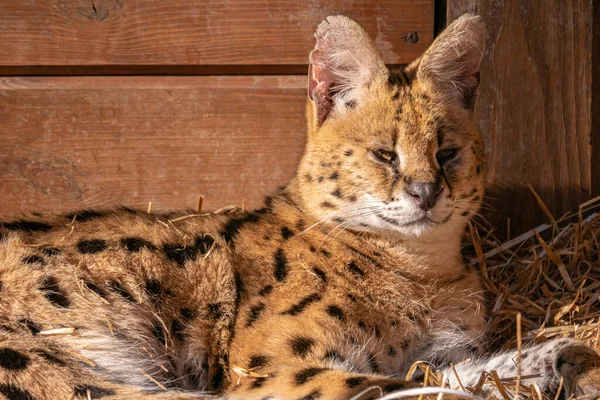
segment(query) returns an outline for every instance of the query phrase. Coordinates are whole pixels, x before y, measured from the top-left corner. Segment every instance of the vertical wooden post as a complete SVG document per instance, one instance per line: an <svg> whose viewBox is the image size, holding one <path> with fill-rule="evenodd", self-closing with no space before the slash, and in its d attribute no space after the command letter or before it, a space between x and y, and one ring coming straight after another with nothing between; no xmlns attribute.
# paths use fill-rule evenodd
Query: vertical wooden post
<svg viewBox="0 0 600 400"><path fill-rule="evenodd" d="M489 188L487 201L495 211L485 213L488 220L498 227L507 227L506 219L510 218L514 234L529 229L546 220L544 213L538 206L527 185L531 184L556 218L571 210L600 191L600 145L598 89L594 92L592 84L598 87L599 68L592 60L598 58L600 39L598 35L598 4L595 8L592 0L548 0L540 1L518 0L447 0L447 21L449 22L466 12L480 14L488 25L487 49L482 63L481 82L476 115L485 143L489 162L488 175ZM505 229L499 228L502 235Z"/></svg>

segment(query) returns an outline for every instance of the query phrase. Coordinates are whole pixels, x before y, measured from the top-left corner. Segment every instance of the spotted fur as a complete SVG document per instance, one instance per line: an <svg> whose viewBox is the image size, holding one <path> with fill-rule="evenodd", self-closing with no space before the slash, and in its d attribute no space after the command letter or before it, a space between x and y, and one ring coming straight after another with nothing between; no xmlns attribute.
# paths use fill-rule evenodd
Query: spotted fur
<svg viewBox="0 0 600 400"><path fill-rule="evenodd" d="M475 385L482 371L491 368L512 376L513 352L484 359L479 352L484 326L482 289L477 274L465 268L460 257L460 236L469 218L478 210L485 180L482 141L471 116L485 34L481 18L467 15L454 22L423 56L405 68L389 71L365 31L348 17L330 17L316 29L317 44L310 56L307 147L294 179L256 211L226 215L149 214L131 209L85 210L64 215L35 215L0 219L0 394L10 399L107 398L191 398L211 395L239 399L343 399L365 392L367 397L418 386L402 379L415 360L427 360L441 369L470 357L473 362L460 365L464 385ZM600 380L598 355L577 343L557 341L527 349L523 356L524 376L544 368L538 386L554 390L561 377L569 394L597 395Z"/></svg>

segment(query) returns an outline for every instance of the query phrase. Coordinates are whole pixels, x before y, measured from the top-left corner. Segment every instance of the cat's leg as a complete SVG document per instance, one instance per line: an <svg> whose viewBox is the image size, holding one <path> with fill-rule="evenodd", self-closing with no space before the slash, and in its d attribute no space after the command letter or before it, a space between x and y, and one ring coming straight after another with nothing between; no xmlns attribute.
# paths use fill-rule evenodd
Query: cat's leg
<svg viewBox="0 0 600 400"><path fill-rule="evenodd" d="M273 368L262 368L240 371L236 381L235 376L226 392L228 400L276 399L325 400L335 400L339 399L358 400L377 399L388 394L406 390L412 391L421 388L423 384L378 375L355 372L334 368L324 364L316 364L307 362L273 366ZM434 400L438 398L438 392L433 392L419 396L419 392L408 393L402 398L411 399ZM444 399L451 400L469 398L462 395L451 394L444 394Z"/></svg>
<svg viewBox="0 0 600 400"><path fill-rule="evenodd" d="M133 400L152 399L189 399L202 398L207 399L222 398L209 396L206 392L182 391L164 388L156 384L149 378L145 386L132 385L121 381L119 376L111 376L96 363L52 339L41 335L32 336L30 333L19 330L17 325L9 325L1 324L0 329L0 399L41 400L68 399L129 399ZM136 367L132 365L132 370Z"/></svg>
<svg viewBox="0 0 600 400"><path fill-rule="evenodd" d="M543 391L554 392L558 390L561 380L566 396L587 396L592 399L600 398L600 356L590 348L576 341L569 339L558 339L521 349L521 384L530 385L534 383ZM459 388L461 384L465 387L475 387L480 379L482 372L496 371L500 379L517 377L518 371L517 361L518 357L517 351L508 351L491 357L476 359L455 366L456 374L449 368L443 371L447 374L451 388ZM494 387L486 386L483 391L494 391Z"/></svg>

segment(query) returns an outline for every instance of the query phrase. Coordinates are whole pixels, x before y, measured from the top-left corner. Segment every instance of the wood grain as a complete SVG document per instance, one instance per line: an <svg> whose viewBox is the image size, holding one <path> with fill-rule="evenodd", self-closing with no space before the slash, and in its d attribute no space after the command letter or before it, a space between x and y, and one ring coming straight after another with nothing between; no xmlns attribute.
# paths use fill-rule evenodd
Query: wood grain
<svg viewBox="0 0 600 400"><path fill-rule="evenodd" d="M486 213L489 221L501 227L506 225L506 218L511 218L514 235L547 220L526 185L532 185L555 216L577 209L578 205L600 190L598 186L600 167L592 163L593 141L591 122L592 81L592 40L593 0L564 0L542 1L514 0L448 0L448 22L468 11L482 15L488 26L488 40L481 71L481 83L476 114L486 145L489 162L489 181L491 185L488 201L496 211Z"/></svg>
<svg viewBox="0 0 600 400"><path fill-rule="evenodd" d="M288 181L295 169L304 143L305 127L304 111L306 91L306 77L88 77L0 78L0 183L0 214L28 211L56 212L85 207L102 207L121 204L145 208L151 200L155 210L194 207L198 195L204 194L206 209L214 209L246 200L249 207L260 206L264 195Z"/></svg>
<svg viewBox="0 0 600 400"><path fill-rule="evenodd" d="M172 65L176 66L197 65L305 65L313 43L313 32L319 22L329 15L346 14L360 22L373 37L387 63L406 63L417 57L432 41L434 18L432 0L379 0L359 2L350 0L312 0L308 2L267 0L193 0L4 0L0 5L0 66L28 66L115 66ZM407 34L417 32L418 41L407 40Z"/></svg>

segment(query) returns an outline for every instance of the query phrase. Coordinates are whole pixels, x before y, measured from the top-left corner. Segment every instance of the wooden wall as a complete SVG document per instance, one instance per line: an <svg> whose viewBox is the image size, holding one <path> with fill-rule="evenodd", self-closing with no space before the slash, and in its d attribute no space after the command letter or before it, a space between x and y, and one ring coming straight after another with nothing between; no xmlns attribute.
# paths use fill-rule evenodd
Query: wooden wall
<svg viewBox="0 0 600 400"><path fill-rule="evenodd" d="M0 3L0 192L0 214L24 211L61 211L118 204L145 208L151 200L154 210L194 207L199 194L205 195L205 208L212 209L246 200L248 207L259 206L262 196L288 180L296 166L304 140L305 70L314 28L326 16L339 13L348 14L367 27L389 64L405 64L424 51L442 25L467 11L482 14L488 25L488 45L482 67L482 81L476 116L485 139L489 162L488 219L502 230L510 217L513 235L546 220L527 186L531 184L557 217L600 192L600 106L598 84L600 76L600 9L590 0L376 0L365 2L346 0L277 1L147 0L6 0Z"/></svg>
<svg viewBox="0 0 600 400"><path fill-rule="evenodd" d="M485 141L488 155L490 188L487 201L495 210L486 213L489 220L504 229L507 217L511 219L514 234L548 220L527 187L530 183L556 217L570 210L577 210L578 205L593 196L600 195L600 128L598 124L599 108L592 116L592 103L597 104L600 93L598 62L593 60L592 48L597 53L600 42L598 35L600 19L599 5L592 0L447 0L447 14L449 22L467 11L482 15L488 26L487 48L482 65L480 90L476 114ZM595 33L596 46L591 45Z"/></svg>
<svg viewBox="0 0 600 400"><path fill-rule="evenodd" d="M196 206L197 196L203 194L207 210L246 201L248 207L260 206L262 197L291 178L304 143L307 56L313 45L313 32L317 24L328 15L344 13L358 20L375 39L387 63L403 65L419 55L433 39L434 11L432 0L380 0L357 2L350 0L313 0L306 2L267 0L231 0L226 2L206 0L4 0L0 6L0 214L28 211L56 212L85 207L102 207L117 204L146 208L151 200L153 211Z"/></svg>

